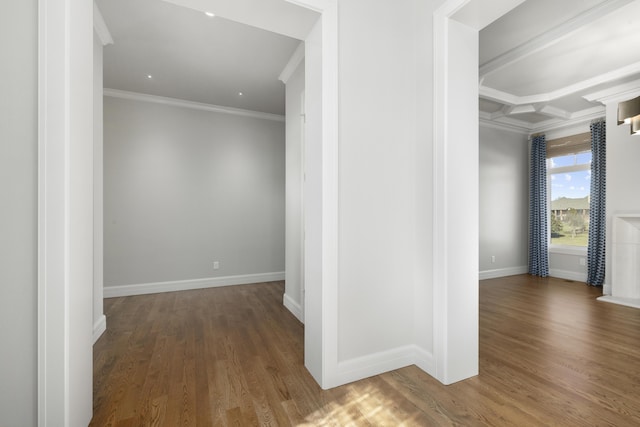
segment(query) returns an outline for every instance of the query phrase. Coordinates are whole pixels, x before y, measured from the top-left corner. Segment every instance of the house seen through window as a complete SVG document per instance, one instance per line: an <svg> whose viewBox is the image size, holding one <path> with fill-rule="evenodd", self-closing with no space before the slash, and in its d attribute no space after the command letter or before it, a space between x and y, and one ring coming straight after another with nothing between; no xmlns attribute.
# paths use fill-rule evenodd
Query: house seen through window
<svg viewBox="0 0 640 427"><path fill-rule="evenodd" d="M550 244L554 245L587 247L588 241L589 216L590 206L591 154L589 134L585 134L548 142L547 149L547 165Z"/></svg>

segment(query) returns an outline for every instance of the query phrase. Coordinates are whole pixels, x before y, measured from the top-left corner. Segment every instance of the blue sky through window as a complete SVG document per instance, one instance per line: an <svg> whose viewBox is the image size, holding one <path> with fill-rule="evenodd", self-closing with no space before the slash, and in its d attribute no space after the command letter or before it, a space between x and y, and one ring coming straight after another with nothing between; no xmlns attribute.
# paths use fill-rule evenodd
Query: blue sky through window
<svg viewBox="0 0 640 427"><path fill-rule="evenodd" d="M577 171L567 172L553 173L553 168L560 167L583 165L590 165L592 156L591 152L574 155L562 156L550 159L550 163L551 193L551 200L556 200L563 197L572 198L582 198L589 195L590 191L590 185L591 173L590 169Z"/></svg>

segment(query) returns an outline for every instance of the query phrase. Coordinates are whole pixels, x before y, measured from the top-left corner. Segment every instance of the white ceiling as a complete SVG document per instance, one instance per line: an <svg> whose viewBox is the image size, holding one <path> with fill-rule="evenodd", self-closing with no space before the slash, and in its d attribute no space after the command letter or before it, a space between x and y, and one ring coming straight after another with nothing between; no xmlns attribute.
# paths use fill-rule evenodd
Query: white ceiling
<svg viewBox="0 0 640 427"><path fill-rule="evenodd" d="M640 0L528 0L480 32L480 102L481 120L492 122L526 131L536 131L551 128L570 120L587 119L604 115L604 107L596 101L588 101L589 95L621 84L640 85Z"/></svg>
<svg viewBox="0 0 640 427"><path fill-rule="evenodd" d="M284 114L284 85L278 78L297 46L318 19L319 14L284 0L96 0L115 43L104 47L104 87L275 114ZM528 132L548 129L571 121L586 120L604 115L604 107L590 95L618 85L640 86L640 0L527 0L480 32L480 120ZM204 16L206 10L217 13L215 19Z"/></svg>
<svg viewBox="0 0 640 427"><path fill-rule="evenodd" d="M293 37L304 38L318 17L317 13L281 0L98 0L96 2L114 41L104 48L104 88L173 98L209 104L275 114L284 114L285 99L284 84L277 79L301 41ZM262 8L277 11L275 15L261 12ZM212 18L205 15L204 11L213 11L217 15ZM229 15L235 19L225 19Z"/></svg>

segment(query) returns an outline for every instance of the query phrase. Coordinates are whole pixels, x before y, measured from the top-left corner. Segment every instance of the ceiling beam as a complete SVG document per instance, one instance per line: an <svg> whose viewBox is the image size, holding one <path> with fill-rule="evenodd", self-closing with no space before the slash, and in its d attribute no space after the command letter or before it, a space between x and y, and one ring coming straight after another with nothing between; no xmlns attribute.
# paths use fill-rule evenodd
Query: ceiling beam
<svg viewBox="0 0 640 427"><path fill-rule="evenodd" d="M583 12L571 19L536 37L512 49L481 65L479 69L479 74L481 81L488 75L521 60L526 57L557 43L563 39L571 35L585 26L622 7L632 2L634 0L606 0L594 7Z"/></svg>
<svg viewBox="0 0 640 427"><path fill-rule="evenodd" d="M481 98L501 103L512 106L539 103L547 103L560 98L595 87L595 86L631 76L640 73L640 61L626 66L582 81L550 92L524 96L515 95L485 86L480 86L479 90L479 94ZM590 99L584 98L590 101Z"/></svg>
<svg viewBox="0 0 640 427"><path fill-rule="evenodd" d="M572 118L572 113L562 109L548 105L545 105L538 109L537 110L538 113L549 117L554 118L565 120Z"/></svg>

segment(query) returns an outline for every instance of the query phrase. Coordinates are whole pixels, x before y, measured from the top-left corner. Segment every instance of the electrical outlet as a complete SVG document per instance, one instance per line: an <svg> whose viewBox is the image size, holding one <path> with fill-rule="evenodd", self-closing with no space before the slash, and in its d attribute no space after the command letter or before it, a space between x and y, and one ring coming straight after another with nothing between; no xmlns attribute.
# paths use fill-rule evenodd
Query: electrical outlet
<svg viewBox="0 0 640 427"><path fill-rule="evenodd" d="M213 264L213 269L215 270L219 269L220 265L219 267L219 261L214 261Z"/></svg>
<svg viewBox="0 0 640 427"><path fill-rule="evenodd" d="M491 256L491 263L495 263L496 259L495 255Z"/></svg>

